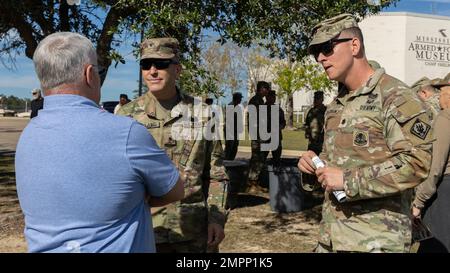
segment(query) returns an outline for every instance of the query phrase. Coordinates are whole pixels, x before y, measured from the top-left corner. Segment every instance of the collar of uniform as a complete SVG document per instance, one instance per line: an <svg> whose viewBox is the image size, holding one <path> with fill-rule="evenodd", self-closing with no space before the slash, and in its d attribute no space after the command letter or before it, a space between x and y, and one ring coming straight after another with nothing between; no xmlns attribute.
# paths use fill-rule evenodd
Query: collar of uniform
<svg viewBox="0 0 450 273"><path fill-rule="evenodd" d="M160 104L156 97L149 91L144 95L145 97L145 111L149 117L151 117L157 119L162 119L159 117L157 117L156 108L158 104ZM177 94L180 98L180 102L183 101L189 101L189 96L185 95L180 89L176 88ZM179 105L179 103L174 107L174 108Z"/></svg>
<svg viewBox="0 0 450 273"><path fill-rule="evenodd" d="M369 78L365 85L362 86L354 91L347 94L341 97L336 98L341 104L345 105L348 100L348 99L362 95L364 95L372 92L381 78L385 73L385 70L382 68L378 68L380 69L375 70L374 74Z"/></svg>
<svg viewBox="0 0 450 273"><path fill-rule="evenodd" d="M183 116L183 113L189 113L189 108L191 108L191 115L193 115L193 117L197 117L201 115L201 113L197 111L200 110L205 107L206 104L204 103L200 100L184 93L184 92L179 89L177 89L177 91L180 97L180 103L179 103L172 109L171 113L171 117L174 118L178 117ZM202 107L195 107L193 106L200 105L201 103Z"/></svg>
<svg viewBox="0 0 450 273"><path fill-rule="evenodd" d="M378 68L380 69L375 70L374 74L369 78L365 85L364 85L353 92L350 92L350 97L355 97L361 95L367 94L373 91L373 89L374 89L381 78L384 73L385 75L385 70L382 68Z"/></svg>
<svg viewBox="0 0 450 273"><path fill-rule="evenodd" d="M152 117L157 119L156 112L156 105L158 102L150 90L146 92L146 93L144 96L144 105L145 109L144 109L148 116Z"/></svg>

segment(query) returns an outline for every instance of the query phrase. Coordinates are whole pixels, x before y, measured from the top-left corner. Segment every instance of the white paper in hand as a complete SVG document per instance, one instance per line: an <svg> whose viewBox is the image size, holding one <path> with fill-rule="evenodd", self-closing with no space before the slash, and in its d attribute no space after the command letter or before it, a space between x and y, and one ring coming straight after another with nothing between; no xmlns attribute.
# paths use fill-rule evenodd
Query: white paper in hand
<svg viewBox="0 0 450 273"><path fill-rule="evenodd" d="M346 195L344 191L333 191L333 193L336 198L340 203L345 202L346 198ZM321 159L317 156L316 156L312 158L312 160L316 168L321 168L325 167L325 165Z"/></svg>

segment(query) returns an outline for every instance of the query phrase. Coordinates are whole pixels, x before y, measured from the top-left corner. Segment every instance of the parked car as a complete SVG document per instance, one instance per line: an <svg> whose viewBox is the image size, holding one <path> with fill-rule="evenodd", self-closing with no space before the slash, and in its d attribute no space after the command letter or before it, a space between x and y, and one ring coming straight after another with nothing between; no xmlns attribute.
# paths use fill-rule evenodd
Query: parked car
<svg viewBox="0 0 450 273"><path fill-rule="evenodd" d="M31 111L26 112L16 113L16 117L25 118L30 118L31 116Z"/></svg>
<svg viewBox="0 0 450 273"><path fill-rule="evenodd" d="M111 113L114 113L114 108L115 108L118 103L119 105L119 101L106 101L101 103L101 107L105 110Z"/></svg>
<svg viewBox="0 0 450 273"><path fill-rule="evenodd" d="M3 117L14 117L16 113L15 111L11 110L4 109L0 109L0 116Z"/></svg>

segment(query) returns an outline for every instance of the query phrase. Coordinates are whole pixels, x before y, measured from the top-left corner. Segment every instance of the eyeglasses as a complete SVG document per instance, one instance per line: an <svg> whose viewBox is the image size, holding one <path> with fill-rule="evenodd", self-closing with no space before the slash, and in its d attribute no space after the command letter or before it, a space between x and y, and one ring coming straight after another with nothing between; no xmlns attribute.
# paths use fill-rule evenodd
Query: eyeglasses
<svg viewBox="0 0 450 273"><path fill-rule="evenodd" d="M352 38L344 38L340 39L332 39L324 43L312 46L309 51L311 55L313 55L317 62L318 57L320 53L324 54L325 56L329 56L334 53L333 52L335 45L342 42L346 42L354 39Z"/></svg>
<svg viewBox="0 0 450 273"><path fill-rule="evenodd" d="M143 71L144 70L150 70L153 65L157 70L166 69L171 65L169 64L179 64L176 61L168 59L159 60L151 59L145 59L140 61L140 65Z"/></svg>

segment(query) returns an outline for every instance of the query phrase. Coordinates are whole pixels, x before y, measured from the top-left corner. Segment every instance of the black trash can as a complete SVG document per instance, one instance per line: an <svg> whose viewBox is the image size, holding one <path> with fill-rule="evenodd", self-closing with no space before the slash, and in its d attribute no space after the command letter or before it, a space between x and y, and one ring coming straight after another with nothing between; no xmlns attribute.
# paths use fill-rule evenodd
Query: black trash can
<svg viewBox="0 0 450 273"><path fill-rule="evenodd" d="M304 209L305 200L306 196L301 187L301 173L297 166L298 159L290 158L283 158L280 165L276 166L268 162L267 169L269 184L270 206L273 211L281 213L297 212Z"/></svg>
<svg viewBox="0 0 450 273"><path fill-rule="evenodd" d="M233 193L244 192L246 189L246 183L248 174L248 170L249 160L223 160L223 164L226 170L229 177L230 181L228 192Z"/></svg>

